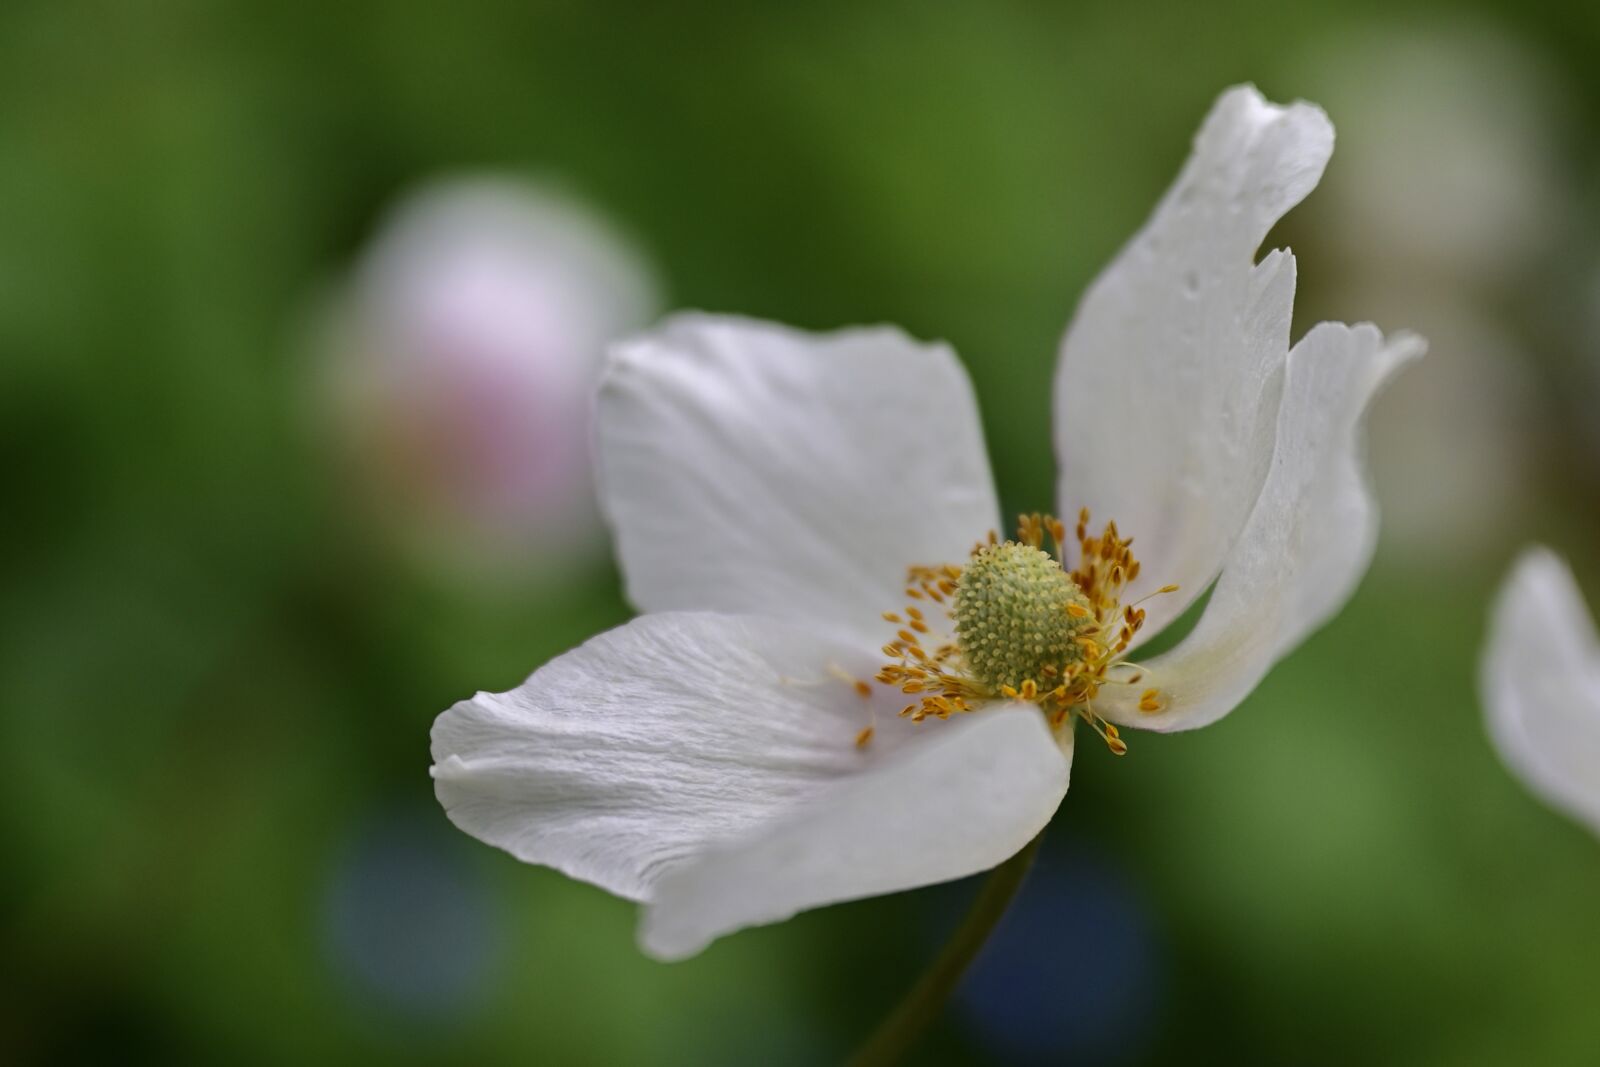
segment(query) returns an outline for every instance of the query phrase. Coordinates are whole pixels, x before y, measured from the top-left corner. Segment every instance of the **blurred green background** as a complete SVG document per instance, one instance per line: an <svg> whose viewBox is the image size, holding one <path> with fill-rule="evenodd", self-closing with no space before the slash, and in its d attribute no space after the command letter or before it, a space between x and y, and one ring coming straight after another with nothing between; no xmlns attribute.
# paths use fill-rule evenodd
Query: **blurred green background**
<svg viewBox="0 0 1600 1067"><path fill-rule="evenodd" d="M546 659L629 615L603 551L532 581L459 584L415 565L348 496L307 416L307 317L415 183L465 168L558 177L631 235L655 264L670 305L738 311L816 328L880 319L953 342L972 370L1007 507L1051 507L1048 382L1060 333L1084 286L1141 222L1184 158L1191 134L1218 91L1240 80L1326 106L1341 138L1325 184L1274 236L1300 258L1295 335L1324 316L1419 328L1435 345L1374 413L1372 453L1390 520L1379 560L1352 605L1219 726L1191 735L1137 736L1125 761L1085 745L1038 878L918 1063L1592 1063L1600 1044L1600 842L1535 802L1502 769L1485 741L1473 682L1488 598L1520 543L1540 538L1563 550L1600 600L1600 313L1600 22L1588 4L976 4L99 3L11 1L0 15L0 538L0 1062L803 1063L837 1060L893 1002L954 921L968 887L946 887L824 910L722 941L691 962L664 967L635 951L632 906L476 843L447 825L426 775L432 717L474 689L508 689Z"/></svg>

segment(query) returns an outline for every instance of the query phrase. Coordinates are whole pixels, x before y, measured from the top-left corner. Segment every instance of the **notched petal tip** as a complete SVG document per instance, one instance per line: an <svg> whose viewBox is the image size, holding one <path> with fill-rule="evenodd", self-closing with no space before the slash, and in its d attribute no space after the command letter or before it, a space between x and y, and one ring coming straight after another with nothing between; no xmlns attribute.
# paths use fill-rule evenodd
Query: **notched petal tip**
<svg viewBox="0 0 1600 1067"><path fill-rule="evenodd" d="M1298 100L1285 106L1270 102L1253 85L1235 86L1220 95L1195 138L1195 154L1176 190L1180 202L1198 191L1190 182L1199 182L1226 197L1231 212L1245 212L1256 221L1255 241L1258 245L1275 222L1306 197L1319 181L1333 152L1335 133L1331 120L1318 105Z"/></svg>

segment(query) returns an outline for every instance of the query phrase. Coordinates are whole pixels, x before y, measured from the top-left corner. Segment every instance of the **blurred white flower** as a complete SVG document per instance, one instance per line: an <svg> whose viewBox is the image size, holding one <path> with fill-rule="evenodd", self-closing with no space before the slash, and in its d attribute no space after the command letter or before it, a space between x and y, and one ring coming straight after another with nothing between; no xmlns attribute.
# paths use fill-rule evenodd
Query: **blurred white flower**
<svg viewBox="0 0 1600 1067"><path fill-rule="evenodd" d="M1433 355L1424 371L1399 382L1370 425L1378 498L1385 514L1385 547L1414 569L1473 565L1486 551L1498 552L1532 502L1544 458L1540 441L1549 424L1550 405L1538 396L1530 344L1498 309L1525 302L1519 291L1552 255L1573 202L1561 165L1566 135L1559 88L1549 82L1551 65L1535 50L1494 24L1445 18L1419 26L1389 21L1322 39L1296 64L1324 102L1342 116L1347 130L1321 196L1304 218L1320 244L1340 260L1318 302L1331 315L1350 307L1375 315L1403 307L1406 319L1430 338Z"/></svg>
<svg viewBox="0 0 1600 1067"><path fill-rule="evenodd" d="M1384 553L1399 558L1409 568L1427 571L1478 565L1484 554L1501 552L1506 541L1526 531L1516 526L1536 506L1551 410L1543 400L1527 346L1478 302L1438 289L1397 284L1384 291L1380 277L1371 276L1341 291L1341 306L1360 307L1379 315L1403 306L1410 322L1427 333L1431 354L1422 373L1401 376L1374 413L1368 428L1374 469L1374 489L1384 517Z"/></svg>
<svg viewBox="0 0 1600 1067"><path fill-rule="evenodd" d="M952 879L995 865L1022 848L1049 820L1067 789L1075 726L1081 720L1121 754L1120 724L1170 732L1215 722L1240 702L1275 663L1342 605L1368 564L1377 523L1359 464L1359 421L1373 392L1423 345L1411 335L1385 342L1376 327L1322 323L1289 348L1295 260L1285 251L1254 258L1271 226L1314 187L1332 150L1333 129L1318 108L1273 106L1248 87L1221 97L1199 133L1190 160L1152 218L1087 293L1063 344L1054 396L1062 513L1091 508L1139 536L1139 561L1118 529L1024 515L1016 542L998 543L999 512L971 387L952 351L881 326L818 335L733 317L686 315L615 350L599 403L601 487L632 600L645 614L541 668L516 690L460 701L434 724L436 792L455 824L485 841L647 905L639 940L656 957L688 957L722 934L820 905ZM1137 666L1127 656L1216 582L1198 626L1172 650Z"/></svg>
<svg viewBox="0 0 1600 1067"><path fill-rule="evenodd" d="M1570 201L1560 163L1563 146L1562 92L1550 82L1552 65L1502 27L1470 20L1431 20L1423 25L1377 24L1364 31L1324 38L1305 62L1307 74L1353 131L1342 140L1339 164L1329 176L1319 216L1326 219L1329 246L1362 268L1382 262L1393 277L1418 269L1456 284L1496 283L1521 272L1558 232Z"/></svg>
<svg viewBox="0 0 1600 1067"><path fill-rule="evenodd" d="M599 541L590 448L592 393L607 342L646 323L657 305L649 272L639 255L600 218L556 192L508 179L477 177L439 182L404 200L365 256L334 310L327 336L333 413L352 483L381 510L388 526L432 562L501 577L509 570L534 569Z"/></svg>
<svg viewBox="0 0 1600 1067"><path fill-rule="evenodd" d="M1600 636L1568 566L1546 548L1529 548L1514 566L1493 608L1480 681L1489 733L1503 761L1536 796L1600 834Z"/></svg>

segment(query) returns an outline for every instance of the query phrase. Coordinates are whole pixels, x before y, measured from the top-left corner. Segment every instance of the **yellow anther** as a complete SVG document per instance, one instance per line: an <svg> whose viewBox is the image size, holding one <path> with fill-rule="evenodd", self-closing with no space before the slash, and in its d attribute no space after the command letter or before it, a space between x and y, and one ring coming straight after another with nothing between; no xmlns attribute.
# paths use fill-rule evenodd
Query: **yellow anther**
<svg viewBox="0 0 1600 1067"><path fill-rule="evenodd" d="M1145 612L1135 604L1119 603L1124 587L1139 576L1139 563L1113 521L1091 537L1087 508L1080 512L1073 539L1066 524L1051 516L1032 513L1020 516L1016 541L1002 542L995 531L975 544L964 567L948 563L909 566L904 589L908 600L941 605L954 626L953 639L935 631L936 623L911 603L900 612L883 612L883 621L903 627L883 650L892 661L874 677L918 699L899 712L914 723L981 709L986 702L999 698L1037 703L1055 728L1067 727L1074 718L1083 718L1117 756L1128 750L1117 729L1094 712L1092 703L1105 685L1136 685L1145 674L1121 658L1144 622ZM1146 689L1138 704L1146 712L1164 710L1166 700L1157 689ZM1111 676L1119 667L1132 669L1127 680ZM1066 555L1075 547L1078 552L1069 570Z"/></svg>

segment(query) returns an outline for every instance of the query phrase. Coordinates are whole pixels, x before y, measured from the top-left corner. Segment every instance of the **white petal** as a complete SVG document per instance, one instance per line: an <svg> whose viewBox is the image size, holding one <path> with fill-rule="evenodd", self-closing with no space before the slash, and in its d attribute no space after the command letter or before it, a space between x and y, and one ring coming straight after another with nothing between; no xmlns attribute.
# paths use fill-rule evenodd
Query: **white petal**
<svg viewBox="0 0 1600 1067"><path fill-rule="evenodd" d="M1143 572L1129 593L1137 597L1165 584L1178 584L1181 591L1149 602L1144 637L1152 636L1208 587L1244 523L1268 473L1289 334L1296 271L1292 255L1275 251L1256 265L1254 255L1274 223L1314 187L1332 151L1333 128L1321 110L1307 104L1272 106L1251 86L1226 91L1205 120L1183 171L1149 220L1085 295L1064 340L1055 385L1055 443L1060 465L1058 505L1065 517L1087 505L1100 523L1114 518L1124 535L1134 537Z"/></svg>
<svg viewBox="0 0 1600 1067"><path fill-rule="evenodd" d="M646 951L665 960L697 954L714 938L748 926L781 921L804 909L951 880L992 867L1016 853L1046 825L1066 792L1073 734L1063 730L1056 745L1036 707L1016 705L995 707L940 723L923 723L938 735L877 770L841 783L783 826L766 828L666 875L659 884L641 923L640 940Z"/></svg>
<svg viewBox="0 0 1600 1067"><path fill-rule="evenodd" d="M907 565L961 561L973 543L997 525L998 511L971 385L952 351L944 345L917 343L891 327L869 327L818 335L731 316L687 315L673 318L660 330L617 346L599 399L601 497L615 529L629 596L640 609L748 612L856 627L875 646L881 636L880 612L900 607Z"/></svg>
<svg viewBox="0 0 1600 1067"><path fill-rule="evenodd" d="M1524 553L1509 576L1494 607L1482 668L1481 685L1489 732L1503 760L1534 794L1600 833L1600 640L1569 568L1548 550L1536 547Z"/></svg>
<svg viewBox="0 0 1600 1067"><path fill-rule="evenodd" d="M882 861L860 865L860 840L842 826L837 846L846 870L795 868L792 886L772 897L788 910L960 876L1003 860L1044 824L1066 790L1068 764L1036 709L992 709L946 722L911 723L895 715L905 697L880 686L865 700L835 670L865 678L875 665L852 645L779 620L699 613L642 616L553 661L508 694L480 694L440 715L433 730L433 772L440 801L458 827L529 862L544 864L632 899L651 900L670 872L699 864L735 842L796 841L796 824L829 831L828 812L860 804L846 820L877 836ZM677 894L666 908L671 928L650 947L663 955L687 955L718 933L780 916L732 904L726 918ZM890 838L920 845L909 859L888 844ZM876 736L860 749L856 734L875 718Z"/></svg>
<svg viewBox="0 0 1600 1067"><path fill-rule="evenodd" d="M1195 728L1219 719L1245 698L1272 666L1343 605L1369 564L1376 534L1376 513L1362 470L1360 420L1371 398L1400 366L1421 355L1425 344L1415 335L1398 334L1387 342L1374 326L1321 323L1296 345L1289 357L1272 466L1260 496L1194 631L1172 651L1148 661L1148 685L1159 685L1169 702L1166 710L1152 714L1137 711L1137 692L1105 689L1095 708L1115 722L1165 731Z"/></svg>

